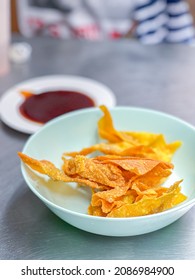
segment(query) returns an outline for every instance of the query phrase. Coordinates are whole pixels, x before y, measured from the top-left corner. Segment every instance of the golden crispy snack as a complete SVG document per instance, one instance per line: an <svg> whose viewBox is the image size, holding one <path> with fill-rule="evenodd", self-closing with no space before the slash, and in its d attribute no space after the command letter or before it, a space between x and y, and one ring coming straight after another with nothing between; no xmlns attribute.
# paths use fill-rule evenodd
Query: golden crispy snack
<svg viewBox="0 0 195 280"><path fill-rule="evenodd" d="M154 152L152 148L145 146L141 145L137 146L133 145L130 143L122 141L123 142L113 143L105 143L103 142L83 149L77 152L67 152L63 154L64 157L69 156L73 157L77 155L87 155L92 153L98 151L104 154L111 155L127 156L131 156L149 158L158 159L158 155Z"/></svg>
<svg viewBox="0 0 195 280"><path fill-rule="evenodd" d="M143 183L144 181L144 175L151 179L151 173L155 168L155 177L154 175L155 184L160 183L161 181L169 176L173 167L172 163L166 163L151 159L146 159L130 157L112 156L100 156L92 158L88 158L84 156L77 156L73 158L69 159L63 158L64 162L62 169L66 175L76 178L78 176L111 188L117 188L126 186L126 187L130 188L133 181L137 180L141 176Z"/></svg>
<svg viewBox="0 0 195 280"><path fill-rule="evenodd" d="M113 124L112 118L110 113L106 106L102 105L100 108L104 114L100 119L98 122L98 132L101 138L104 139L108 140L108 142L113 143L117 143L122 141L130 143L133 145L137 146L138 145L151 146L156 144L156 140L158 143L160 136L160 141L162 146L167 145L162 134L158 134L146 132L124 131L120 131L116 130ZM181 141L176 141L174 145L172 144L169 150L176 149L181 145Z"/></svg>
<svg viewBox="0 0 195 280"><path fill-rule="evenodd" d="M126 183L125 182L122 171L117 166L110 164L105 165L100 162L95 158L87 158L84 156L76 156L75 158L67 159L63 158L64 162L64 163L62 167L63 172L72 178L75 178L79 176L80 178L84 178L102 185L106 185L105 189L110 188L114 188L118 186L122 186Z"/></svg>
<svg viewBox="0 0 195 280"><path fill-rule="evenodd" d="M127 203L121 206L122 207L115 208L111 210L107 217L128 217L143 216L147 215L161 212L171 208L182 202L186 199L186 196L181 193L181 187L179 186L180 182L179 180L178 182L174 183L171 187L167 189L167 191L160 196L156 198L150 197L144 197L140 200L138 202L132 203Z"/></svg>
<svg viewBox="0 0 195 280"><path fill-rule="evenodd" d="M181 141L176 141L170 144L166 143L164 136L162 134L158 134L145 132L121 131L116 130L113 124L113 121L110 113L105 106L100 106L100 108L104 114L98 122L98 130L99 136L103 139L108 141L100 143L85 148L80 151L76 152L69 152L64 153L64 156L71 156L73 157L77 155L87 155L92 153L98 151L105 154L125 156L131 156L149 158L155 159L167 162L171 162L172 157L176 151L181 145Z"/></svg>
<svg viewBox="0 0 195 280"><path fill-rule="evenodd" d="M106 186L103 186L92 181L90 181L84 178L80 178L78 175L77 178L72 178L67 175L63 172L63 170L58 169L54 164L49 161L45 160L38 160L30 157L20 152L18 152L18 155L22 161L24 163L33 169L33 170L45 175L49 176L53 181L72 182L77 182L75 183L81 184L85 186L88 186L92 188L97 188L95 189L101 188L106 189Z"/></svg>
<svg viewBox="0 0 195 280"><path fill-rule="evenodd" d="M146 196L154 198L157 197L166 191L168 189L159 185L171 174L171 172L173 165L169 163L160 162L155 160L149 159L134 158L113 156L100 156L95 159L100 160L103 164L107 164L111 162L116 165L123 170L123 177L126 178L126 183L122 186L115 187L114 189L110 190L94 192L92 196L91 203L89 209L89 213L93 213L93 209L101 208L101 212L105 214L109 213L113 208L122 206L129 198L131 202L135 202Z"/></svg>
<svg viewBox="0 0 195 280"><path fill-rule="evenodd" d="M84 156L78 156L68 159L64 159L64 163L61 169L57 168L54 164L46 160L40 160L34 159L22 153L17 153L22 161L34 170L40 173L49 176L53 181L74 182L92 188L92 196L90 205L88 210L88 214L106 217L128 217L133 216L146 215L162 211L174 206L181 202L186 198L180 191L179 182L176 182L171 188L166 188L160 185L171 173L173 166L171 163L167 163L151 159L147 159L131 157L111 156L100 156L93 158L87 158Z"/></svg>
<svg viewBox="0 0 195 280"><path fill-rule="evenodd" d="M93 158L87 158L84 156L77 156L74 158L68 159L64 159L64 163L62 169L58 169L54 164L48 161L34 159L22 153L17 153L23 162L39 173L47 175L53 180L68 182L72 182L83 183L93 188L101 188L106 190L111 188L115 188L119 189L121 187L131 188L132 184L136 184L140 176L142 183L147 183L147 177L152 187L151 171L155 169L155 184L160 183L162 179L170 175L173 165L169 163L165 163L155 160L130 157L108 156L101 156ZM161 173L157 171L160 169Z"/></svg>
<svg viewBox="0 0 195 280"><path fill-rule="evenodd" d="M82 186L89 186L92 190L92 196L88 211L89 215L95 215L105 217L129 217L152 214L166 210L180 203L186 199L186 196L181 193L179 183L177 182L169 188L162 186L162 184L168 177L171 173L174 166L170 162L174 153L181 144L179 141L167 144L162 134L157 134L145 132L117 131L114 126L111 115L105 106L100 107L104 114L98 123L98 130L100 137L107 141L83 149L79 152L71 152L62 154L63 164L60 170L54 164L46 160L38 160L27 156L22 153L17 153L23 162L39 173L47 175L54 181L75 182ZM102 152L104 155L91 158L85 156L97 151ZM67 155L73 157L67 159Z"/></svg>
<svg viewBox="0 0 195 280"><path fill-rule="evenodd" d="M92 196L91 203L89 207L88 211L92 211L90 212L92 213L88 212L93 215L93 209L101 209L101 213L104 213L102 214L107 215L113 208L117 208L123 205L128 202L132 204L135 200L137 195L135 191L133 190L128 190L128 187L124 187L122 188L121 188L98 192L93 194Z"/></svg>

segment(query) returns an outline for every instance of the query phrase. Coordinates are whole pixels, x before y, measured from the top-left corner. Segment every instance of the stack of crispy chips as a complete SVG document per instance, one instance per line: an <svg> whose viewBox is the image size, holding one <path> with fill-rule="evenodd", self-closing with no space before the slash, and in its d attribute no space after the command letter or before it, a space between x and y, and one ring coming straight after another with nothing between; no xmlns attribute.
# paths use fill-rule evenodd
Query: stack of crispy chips
<svg viewBox="0 0 195 280"><path fill-rule="evenodd" d="M157 134L145 132L130 132L118 131L114 128L111 116L105 105L100 107L104 114L98 123L98 128L99 136L106 141L83 149L79 152L64 153L62 157L64 162L61 169L56 168L51 162L44 160L37 160L29 157L21 153L19 155L23 162L35 170L50 177L53 181L75 182L81 185L89 186L92 190L92 196L88 211L90 215L106 217L127 217L142 216L157 213L169 209L185 200L186 196L181 193L180 181L175 182L173 185L167 188L162 185L167 178L172 173L173 167L171 160L174 153L181 144L179 141L169 144L167 144L162 134ZM87 155L97 151L104 155L94 157L87 157Z"/></svg>

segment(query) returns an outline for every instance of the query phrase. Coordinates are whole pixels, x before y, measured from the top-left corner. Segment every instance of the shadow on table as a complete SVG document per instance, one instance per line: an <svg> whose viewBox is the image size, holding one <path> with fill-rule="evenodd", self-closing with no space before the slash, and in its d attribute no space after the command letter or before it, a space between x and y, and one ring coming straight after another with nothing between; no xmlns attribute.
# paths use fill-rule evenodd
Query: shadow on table
<svg viewBox="0 0 195 280"><path fill-rule="evenodd" d="M5 124L1 121L0 122L0 126L2 130L3 130L5 134L11 137L14 137L19 139L21 140L25 139L24 140L28 138L31 135L18 131L13 129L7 125Z"/></svg>

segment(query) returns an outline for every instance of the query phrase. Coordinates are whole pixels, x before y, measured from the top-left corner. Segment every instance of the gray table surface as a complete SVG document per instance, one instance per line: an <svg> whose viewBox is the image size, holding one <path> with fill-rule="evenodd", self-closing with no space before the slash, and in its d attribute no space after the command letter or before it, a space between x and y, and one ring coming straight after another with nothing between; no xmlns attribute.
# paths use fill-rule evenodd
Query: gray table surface
<svg viewBox="0 0 195 280"><path fill-rule="evenodd" d="M176 222L158 231L143 235L131 237L108 237L96 235L77 229L66 223L52 213L29 189L23 179L20 169L20 163L16 153L21 150L29 136L10 128L0 121L0 259L68 259L72 260L85 259L124 259L129 260L150 259L195 259L195 207ZM103 83L112 89L116 96L118 105L135 106L156 109L177 116L195 126L195 49L185 46L168 45L150 46L144 46L135 41L126 40L111 42L60 41L46 38L25 39L15 35L14 41L28 41L32 47L32 57L30 61L22 65L11 65L10 74L0 78L0 96L6 90L17 83L30 78L46 75L59 74L78 75L91 78Z"/></svg>

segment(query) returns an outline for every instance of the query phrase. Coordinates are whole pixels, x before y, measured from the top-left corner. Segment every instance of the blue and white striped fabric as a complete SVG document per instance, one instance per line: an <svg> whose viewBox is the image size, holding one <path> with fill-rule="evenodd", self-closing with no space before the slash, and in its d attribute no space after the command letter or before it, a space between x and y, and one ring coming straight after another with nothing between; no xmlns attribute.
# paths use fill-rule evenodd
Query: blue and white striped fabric
<svg viewBox="0 0 195 280"><path fill-rule="evenodd" d="M134 11L134 18L138 24L136 31L136 35L142 43L147 44L157 44L162 42L177 43L184 43L195 44L195 38L192 15L189 12L189 6L185 1L181 0L137 0L136 2L137 4Z"/></svg>

